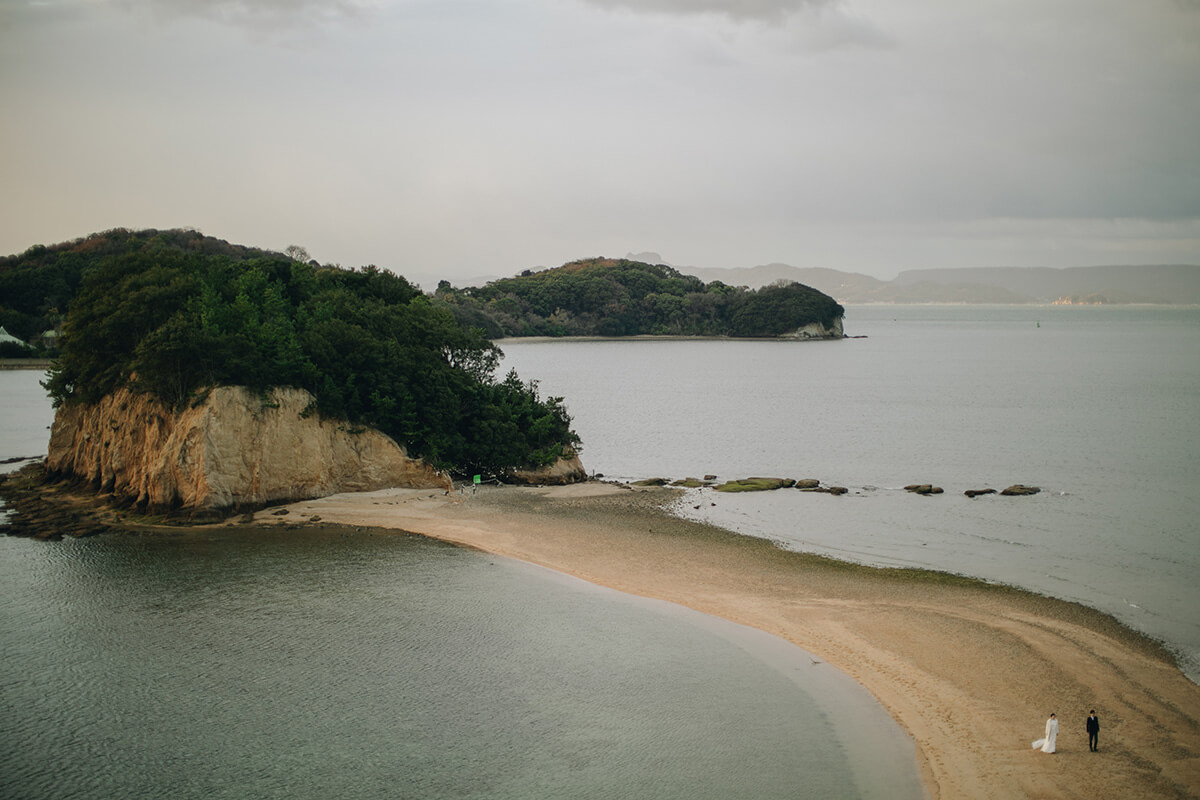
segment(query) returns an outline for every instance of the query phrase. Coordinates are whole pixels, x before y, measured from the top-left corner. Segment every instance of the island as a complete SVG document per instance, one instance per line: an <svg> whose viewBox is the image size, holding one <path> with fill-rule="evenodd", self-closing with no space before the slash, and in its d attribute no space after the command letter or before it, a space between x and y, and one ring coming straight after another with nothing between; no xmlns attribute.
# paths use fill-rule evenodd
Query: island
<svg viewBox="0 0 1200 800"><path fill-rule="evenodd" d="M1120 797L1139 799L1195 797L1200 789L1200 688L1183 675L1166 648L1090 608L1002 586L919 569L875 569L785 550L765 539L742 536L670 514L680 488L585 482L562 486L482 487L477 494L447 491L445 478L481 470L510 479L576 462L579 443L559 398L541 398L532 382L494 376L498 352L483 331L401 279L372 267L349 270L232 246L183 232L112 232L31 255L78 271L48 385L58 409L47 466L77 480L57 482L46 495L62 506L97 489L134 505L205 503L187 492L203 476L213 507L252 506L207 526L331 526L337 534L411 532L535 564L639 596L662 599L769 632L813 653L812 669L838 668L864 685L912 736L918 766L931 798ZM93 502L94 524L149 534L170 530L159 521ZM327 478L348 465L346 486L273 483L268 473L282 461ZM1049 758L1029 746L1049 710L1065 720L1058 753ZM1084 714L1094 705L1107 722L1100 754L1082 750Z"/></svg>
<svg viewBox="0 0 1200 800"><path fill-rule="evenodd" d="M560 397L541 398L536 381L495 375L502 354L493 340L516 336L659 336L841 339L844 308L829 296L802 284L782 280L755 290L700 280L662 264L595 257L459 290L444 280L432 294L375 265L352 269L316 262L299 246L282 253L234 244L187 229L136 231L118 228L0 259L0 322L6 327L5 356L53 359L46 385L57 410L45 466L51 479L77 479L138 508L213 512L389 486L450 487L453 477L533 483L568 483L587 477L579 456L581 444Z"/></svg>
<svg viewBox="0 0 1200 800"><path fill-rule="evenodd" d="M829 296L799 282L780 280L756 290L715 281L708 283L668 266L625 259L593 258L568 263L556 268L537 271L526 270L516 277L492 281L481 287L458 289L441 280L434 294L434 301L450 310L462 324L477 327L490 338L542 336L558 337L571 336L688 336L756 338L842 339L844 308Z"/></svg>
<svg viewBox="0 0 1200 800"><path fill-rule="evenodd" d="M46 318L52 303L65 307L46 386L57 409L46 465L50 477L86 480L101 491L145 509L220 510L389 486L449 487L452 477L545 482L578 480L586 475L578 458L580 442L560 397L541 398L536 382L522 380L515 372L496 378L501 351L476 328L466 326L403 278L373 266L348 269L227 243L192 231L132 231L118 229L49 248L37 247L0 265L4 285L24 286L13 303L39 301Z"/></svg>

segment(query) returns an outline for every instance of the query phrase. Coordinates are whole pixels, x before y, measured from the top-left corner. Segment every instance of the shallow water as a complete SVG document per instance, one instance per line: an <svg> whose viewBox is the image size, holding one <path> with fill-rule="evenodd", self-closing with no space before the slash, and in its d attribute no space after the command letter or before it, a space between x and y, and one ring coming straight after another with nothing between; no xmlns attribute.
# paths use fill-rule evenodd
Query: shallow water
<svg viewBox="0 0 1200 800"><path fill-rule="evenodd" d="M163 539L120 537L50 543L0 538L0 696L6 763L0 774L0 795L59 797L243 796L472 797L856 797L919 796L909 740L845 679L779 640L662 604L649 604L522 565L407 537L188 535ZM846 331L870 338L833 342L503 342L507 364L569 401L589 469L620 477L774 474L848 486L844 498L787 491L746 495L692 493L679 511L795 547L867 563L925 566L1011 583L1098 607L1176 647L1194 679L1200 662L1198 501L1191 490L1200 451L1200 311L1190 309L973 308L850 308ZM43 453L51 412L33 373L0 373L0 457ZM1044 487L1036 497L966 499L962 490L1021 482ZM944 485L941 497L916 497L900 488L916 481Z"/></svg>
<svg viewBox="0 0 1200 800"><path fill-rule="evenodd" d="M523 564L401 534L238 529L151 536L120 535L51 543L0 537L0 635L5 655L0 672L0 735L5 751L0 796L28 798L329 798L532 798L921 797L912 743L859 686L778 639L664 603L640 600Z"/></svg>
<svg viewBox="0 0 1200 800"><path fill-rule="evenodd" d="M49 429L54 417L53 408L40 382L46 378L44 371L19 369L15 370L0 370L0 399L3 403L3 410L0 414L0 459L46 455L49 437ZM9 471L10 465L0 464L0 472Z"/></svg>
<svg viewBox="0 0 1200 800"><path fill-rule="evenodd" d="M1200 499L1192 485L1200 469L1200 308L870 306L847 309L846 332L869 338L827 342L647 341L501 342L507 367L539 380L543 394L564 396L584 444L583 461L592 472L626 478L718 475L725 479L761 475L817 479L852 490L843 498L792 491L735 495L698 492L679 504L679 513L803 549L870 564L928 567L1011 584L1096 607L1169 644L1192 679L1200 678L1200 585ZM967 499L963 491L1018 483L1043 487L1036 497ZM914 482L941 485L945 495L919 498L901 488Z"/></svg>

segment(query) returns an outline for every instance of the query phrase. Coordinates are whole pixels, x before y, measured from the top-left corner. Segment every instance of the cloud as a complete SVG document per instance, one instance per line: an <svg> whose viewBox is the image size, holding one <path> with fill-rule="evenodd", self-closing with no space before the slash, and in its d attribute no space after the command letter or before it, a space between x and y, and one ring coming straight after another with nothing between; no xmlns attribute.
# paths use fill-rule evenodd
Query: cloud
<svg viewBox="0 0 1200 800"><path fill-rule="evenodd" d="M790 52L820 53L848 48L885 48L894 45L893 38L846 0L583 0L590 7L608 10L620 10L644 17L654 17L671 22L686 20L724 21L726 25L718 35L729 44L739 43L756 48L766 47Z"/></svg>
<svg viewBox="0 0 1200 800"><path fill-rule="evenodd" d="M361 22L402 0L35 0L11 3L0 0L0 33L42 25L53 25L74 22L87 25L112 11L142 21L165 23L184 20L203 20L251 31L257 34L275 31L312 30L338 22Z"/></svg>
<svg viewBox="0 0 1200 800"><path fill-rule="evenodd" d="M710 14L721 15L739 21L753 20L780 23L790 16L801 11L835 7L839 4L838 0L585 0L592 5L610 8L620 8L640 13L652 13L674 15L693 15Z"/></svg>
<svg viewBox="0 0 1200 800"><path fill-rule="evenodd" d="M594 254L654 248L673 261L706 265L804 260L864 269L877 264L1050 263L1196 261L1200 204L1199 109L1192 100L1200 86L1200 0L982 0L969 4L849 0L539 0L39 0L37 5L0 0L0 94L17 125L0 126L0 176L0 254L109 227L193 225L230 240L273 247L302 243L321 259L492 274ZM1129 239L1114 219L1156 221L1143 238ZM974 238L974 223L998 219L1016 221Z"/></svg>
<svg viewBox="0 0 1200 800"><path fill-rule="evenodd" d="M345 20L359 20L384 7L389 0L98 0L94 4L134 13L145 14L157 19L188 18L205 19L252 29L307 27Z"/></svg>

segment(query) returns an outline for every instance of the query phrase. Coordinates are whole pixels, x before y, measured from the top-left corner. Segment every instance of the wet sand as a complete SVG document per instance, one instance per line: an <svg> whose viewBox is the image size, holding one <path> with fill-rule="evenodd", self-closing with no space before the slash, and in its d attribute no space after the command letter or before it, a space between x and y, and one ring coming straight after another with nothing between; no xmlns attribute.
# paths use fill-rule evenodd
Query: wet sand
<svg viewBox="0 0 1200 800"><path fill-rule="evenodd" d="M1200 687L1186 679L1162 648L1103 614L1072 603L932 572L867 568L782 550L769 542L674 518L659 508L673 493L591 483L557 488L483 487L476 493L448 495L432 490L391 490L329 497L257 512L255 524L292 524L312 521L403 530L534 563L631 594L669 601L780 636L848 674L869 690L915 740L921 773L933 798L1200 798ZM1057 754L1046 755L1031 749L1051 711L1061 719ZM1089 752L1083 721L1093 707L1102 721L1099 753Z"/></svg>

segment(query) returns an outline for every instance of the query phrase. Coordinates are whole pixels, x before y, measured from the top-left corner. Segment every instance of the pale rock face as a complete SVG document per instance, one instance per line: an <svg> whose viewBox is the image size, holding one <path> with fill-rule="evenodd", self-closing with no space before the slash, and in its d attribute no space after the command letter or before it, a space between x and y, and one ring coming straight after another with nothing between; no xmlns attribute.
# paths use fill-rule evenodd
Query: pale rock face
<svg viewBox="0 0 1200 800"><path fill-rule="evenodd" d="M123 389L92 405L60 406L52 427L46 467L52 472L86 478L105 490L151 507L208 510L313 498L341 492L368 491L391 487L452 489L451 479L421 460L409 458L401 446L377 430L303 414L313 397L300 389L276 388L263 395L238 387L217 387L199 405L174 412L153 398Z"/></svg>
<svg viewBox="0 0 1200 800"><path fill-rule="evenodd" d="M818 322L811 323L787 334L780 338L808 339L839 339L844 338L844 329L842 317L837 317L832 326L827 327Z"/></svg>
<svg viewBox="0 0 1200 800"><path fill-rule="evenodd" d="M537 469L515 470L504 477L504 481L508 483L532 485L562 485L584 481L587 477L585 468L577 454L557 459L553 464Z"/></svg>

